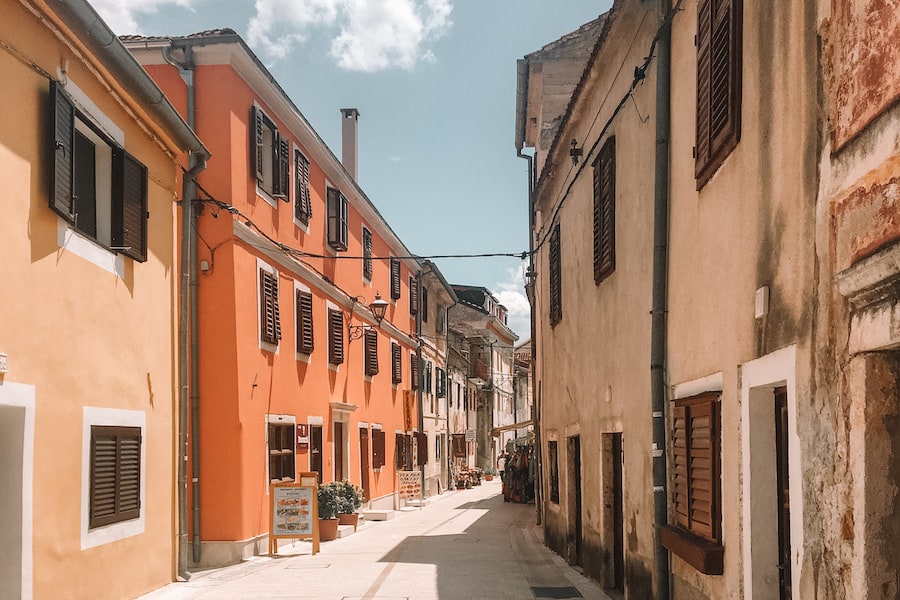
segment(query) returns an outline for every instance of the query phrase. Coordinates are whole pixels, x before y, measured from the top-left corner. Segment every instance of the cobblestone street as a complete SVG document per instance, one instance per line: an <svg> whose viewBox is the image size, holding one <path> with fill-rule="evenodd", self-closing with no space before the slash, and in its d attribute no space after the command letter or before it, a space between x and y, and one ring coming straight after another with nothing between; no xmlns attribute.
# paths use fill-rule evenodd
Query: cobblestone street
<svg viewBox="0 0 900 600"><path fill-rule="evenodd" d="M422 508L408 508L396 513L392 520L366 523L352 536L321 544L321 553L311 556L311 545L306 541L282 548L282 557L257 557L236 566L196 573L188 583L174 583L142 597L146 600L287 598L326 600L431 600L569 598L608 599L605 593L541 544L541 529L534 526L535 506L504 503L496 480L470 490L446 492Z"/></svg>

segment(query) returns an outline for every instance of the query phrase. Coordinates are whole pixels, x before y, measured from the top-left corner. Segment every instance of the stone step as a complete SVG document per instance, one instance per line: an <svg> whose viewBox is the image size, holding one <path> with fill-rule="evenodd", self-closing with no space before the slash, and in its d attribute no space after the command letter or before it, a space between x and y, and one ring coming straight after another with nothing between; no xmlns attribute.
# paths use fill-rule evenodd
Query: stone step
<svg viewBox="0 0 900 600"><path fill-rule="evenodd" d="M360 513L362 518L368 521L386 521L392 519L394 516L394 510L367 510Z"/></svg>

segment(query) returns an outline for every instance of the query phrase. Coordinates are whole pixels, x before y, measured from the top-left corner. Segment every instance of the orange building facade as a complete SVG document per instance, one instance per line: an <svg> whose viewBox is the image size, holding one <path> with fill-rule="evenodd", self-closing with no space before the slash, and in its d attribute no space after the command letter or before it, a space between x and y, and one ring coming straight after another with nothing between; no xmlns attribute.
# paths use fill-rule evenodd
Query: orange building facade
<svg viewBox="0 0 900 600"><path fill-rule="evenodd" d="M127 38L126 45L206 143L214 157L199 179L197 215L196 348L199 375L191 386L199 447L199 478L189 489L192 499L194 565L220 565L238 561L267 547L269 483L293 481L301 471L317 471L321 482L346 479L364 488L371 508L396 507L396 440L409 432L418 419L415 406L404 403L414 372L418 264L354 180L356 110L345 109L344 165L338 160L257 58L234 32L224 30L180 38ZM388 303L384 320L377 321L369 307L377 295Z"/></svg>

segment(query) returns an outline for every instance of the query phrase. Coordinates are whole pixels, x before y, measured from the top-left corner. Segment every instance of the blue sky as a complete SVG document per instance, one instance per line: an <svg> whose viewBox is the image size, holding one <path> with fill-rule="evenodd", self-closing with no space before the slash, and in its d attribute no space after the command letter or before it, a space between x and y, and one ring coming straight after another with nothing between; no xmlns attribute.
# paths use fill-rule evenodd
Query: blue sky
<svg viewBox="0 0 900 600"><path fill-rule="evenodd" d="M423 255L526 251L528 246L526 162L516 157L514 142L516 60L569 32L610 8L611 0L355 0L100 0L92 4L117 34L182 35L208 29L230 27L239 33L259 56L337 157L341 157L340 107L359 108L359 183L412 253ZM448 282L488 286L510 311L510 324L523 340L529 338L528 305L522 285L523 264L512 258L436 259Z"/></svg>

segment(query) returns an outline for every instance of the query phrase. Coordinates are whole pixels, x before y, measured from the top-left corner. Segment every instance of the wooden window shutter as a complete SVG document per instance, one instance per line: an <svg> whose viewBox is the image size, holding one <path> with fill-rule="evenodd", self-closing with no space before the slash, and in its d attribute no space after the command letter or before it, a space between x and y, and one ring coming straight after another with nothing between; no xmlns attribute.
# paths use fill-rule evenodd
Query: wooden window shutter
<svg viewBox="0 0 900 600"><path fill-rule="evenodd" d="M689 529L689 502L687 432L687 409L683 406L676 406L673 410L673 428L672 432L673 454L673 473L672 477L673 485L672 495L675 519L677 524L685 529Z"/></svg>
<svg viewBox="0 0 900 600"><path fill-rule="evenodd" d="M50 207L67 221L74 222L73 179L73 145L75 116L74 107L58 81L50 81L51 129L53 137L51 141L54 159L54 168L51 183Z"/></svg>
<svg viewBox="0 0 900 600"><path fill-rule="evenodd" d="M290 202L290 143L288 139L280 135L277 135L277 172L275 195L285 202Z"/></svg>
<svg viewBox="0 0 900 600"><path fill-rule="evenodd" d="M264 132L264 114L257 106L251 106L251 150L250 154L252 171L257 181L262 184L264 178L264 159L265 155Z"/></svg>
<svg viewBox="0 0 900 600"><path fill-rule="evenodd" d="M610 137L604 144L598 157L594 164L593 179L594 195L593 218L593 251L594 280L597 285L615 271L615 137Z"/></svg>
<svg viewBox="0 0 900 600"><path fill-rule="evenodd" d="M402 349L400 345L396 343L392 343L391 349L392 361L392 383L397 384L401 383L402 379Z"/></svg>
<svg viewBox="0 0 900 600"><path fill-rule="evenodd" d="M391 257L390 261L391 277L391 293L390 291L391 298L395 300L400 298L401 294L401 276L400 263L399 259Z"/></svg>
<svg viewBox="0 0 900 600"><path fill-rule="evenodd" d="M549 314L551 326L554 326L561 321L562 315L562 303L560 237L560 226L557 222L550 237L549 250L549 285L550 289L549 298Z"/></svg>
<svg viewBox="0 0 900 600"><path fill-rule="evenodd" d="M329 309L329 363L337 365L344 363L344 339L343 332L344 328L343 321L343 313L339 310Z"/></svg>
<svg viewBox="0 0 900 600"><path fill-rule="evenodd" d="M372 464L373 468L379 468L385 466L385 434L383 430L379 429L372 429L372 454L373 452Z"/></svg>
<svg viewBox="0 0 900 600"><path fill-rule="evenodd" d="M673 505L676 524L693 533L713 541L719 541L719 519L721 507L719 454L720 450L718 395L708 394L694 398L677 401L673 411L672 441L673 445Z"/></svg>
<svg viewBox="0 0 900 600"><path fill-rule="evenodd" d="M260 282L261 338L264 343L277 344L281 337L280 318L278 300L278 282L277 275L272 273L265 269L260 269Z"/></svg>
<svg viewBox="0 0 900 600"><path fill-rule="evenodd" d="M312 354L314 347L313 313L312 306L313 302L311 293L298 290L296 294L297 320L297 352L308 355Z"/></svg>
<svg viewBox="0 0 900 600"><path fill-rule="evenodd" d="M418 294L418 278L414 276L409 276L410 315L416 315L419 309Z"/></svg>
<svg viewBox="0 0 900 600"><path fill-rule="evenodd" d="M427 323L428 319L429 310L428 293L428 289L424 284L421 289L421 299L420 306L422 314L422 321Z"/></svg>
<svg viewBox="0 0 900 600"><path fill-rule="evenodd" d="M111 209L112 227L111 238L113 249L140 262L145 262L147 258L147 172L146 167L129 154L119 147L113 147L113 167L112 186L114 193Z"/></svg>
<svg viewBox="0 0 900 600"><path fill-rule="evenodd" d="M406 436L401 433L395 433L395 468L398 470L403 470L405 463L405 453L406 447L405 440Z"/></svg>
<svg viewBox="0 0 900 600"><path fill-rule="evenodd" d="M424 391L427 393L432 393L433 389L432 385L433 377L433 363L430 361L425 361L424 378Z"/></svg>
<svg viewBox="0 0 900 600"><path fill-rule="evenodd" d="M410 389L415 390L419 389L419 361L417 355L414 353L410 353L410 374L411 378L410 385Z"/></svg>
<svg viewBox="0 0 900 600"><path fill-rule="evenodd" d="M701 0L698 9L697 58L697 108L696 123L695 174L698 190L706 183L739 142L741 125L742 61L742 9L741 0Z"/></svg>
<svg viewBox="0 0 900 600"><path fill-rule="evenodd" d="M446 373L444 369L437 367L436 372L436 397L441 398L446 397Z"/></svg>
<svg viewBox="0 0 900 600"><path fill-rule="evenodd" d="M416 464L421 465L427 464L428 460L428 435L423 432L415 432L416 440Z"/></svg>
<svg viewBox="0 0 900 600"><path fill-rule="evenodd" d="M365 358L365 374L368 376L375 376L379 371L378 355L377 351L378 345L378 339L377 330L373 329L367 329L364 336Z"/></svg>
<svg viewBox="0 0 900 600"><path fill-rule="evenodd" d="M346 251L348 246L348 204L346 198L341 194L339 190L332 188L328 188L327 195L327 232L329 245L334 249L340 251Z"/></svg>
<svg viewBox="0 0 900 600"><path fill-rule="evenodd" d="M295 172L297 187L295 194L295 217L300 221L307 225L312 215L309 185L310 185L309 162L305 157L298 149L295 153Z"/></svg>
<svg viewBox="0 0 900 600"><path fill-rule="evenodd" d="M91 426L90 456L89 529L117 522L138 518L140 514L141 435L139 427Z"/></svg>
<svg viewBox="0 0 900 600"><path fill-rule="evenodd" d="M372 236L371 231L366 228L363 228L363 244L362 242L363 250L363 277L368 280L372 280Z"/></svg>

